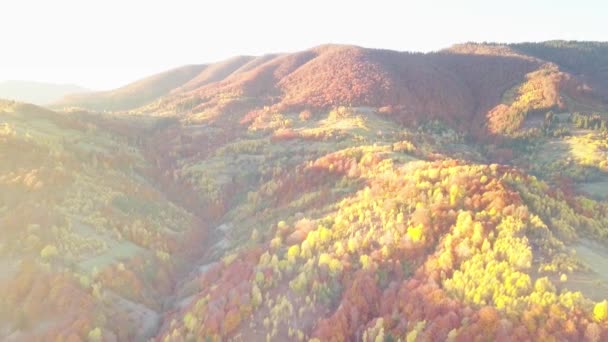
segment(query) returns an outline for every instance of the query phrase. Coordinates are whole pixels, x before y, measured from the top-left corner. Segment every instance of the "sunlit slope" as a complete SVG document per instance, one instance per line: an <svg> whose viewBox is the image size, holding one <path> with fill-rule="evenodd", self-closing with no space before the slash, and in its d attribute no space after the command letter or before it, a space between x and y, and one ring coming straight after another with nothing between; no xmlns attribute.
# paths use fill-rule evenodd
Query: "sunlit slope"
<svg viewBox="0 0 608 342"><path fill-rule="evenodd" d="M405 123L420 123L430 118L443 120L455 128L468 130L476 134L511 134L520 129L527 115L543 114L550 110L604 110L608 84L601 71L605 68L601 54L604 44L549 42L537 45L462 44L434 53L422 54L373 49L344 45L325 45L294 53L267 55L259 57L240 56L213 64L183 67L152 76L121 88L105 92L71 96L58 103L58 107L74 106L97 110L129 110L133 112L157 115L186 115L193 120L231 111L254 110L267 106L279 111L328 110L338 105L382 107L395 121ZM569 50L582 51L576 59Z"/></svg>
<svg viewBox="0 0 608 342"><path fill-rule="evenodd" d="M162 340L272 339L368 340L377 337L443 340L450 338L468 340L477 337L579 340L586 336L602 338L606 327L601 290L608 285L596 261L608 236L607 205L554 182L551 174L537 178L527 174L529 165L524 158L534 147L568 137L553 137L559 124L507 141L477 143L445 122L430 121L420 125L400 125L376 107L338 107L325 111L279 111L269 108L252 111L224 111L215 116L176 119L77 112L58 113L19 103L2 103L1 198L2 237L0 285L4 291L1 336L19 340L64 338L133 340L154 336ZM516 167L492 162L508 151L516 158Z"/></svg>
<svg viewBox="0 0 608 342"><path fill-rule="evenodd" d="M76 94L68 95L52 104L54 108L76 107L90 110L105 111L111 111L126 110L142 106L159 98L167 94L172 90L180 86L194 78L206 66L202 65L188 65L145 78L117 89L103 92L92 92L81 94Z"/></svg>
<svg viewBox="0 0 608 342"><path fill-rule="evenodd" d="M30 105L3 101L0 106L0 266L1 310L0 339L45 340L54 336L77 336L84 338L101 328L108 337L113 336L121 341L153 335L163 306L163 297L171 290L176 270L186 255L183 251L189 249L188 244L201 243L206 228L198 219L168 200L148 177L150 166L128 137L114 134L94 122L77 114L59 114ZM140 122L140 127L148 123Z"/></svg>
<svg viewBox="0 0 608 342"><path fill-rule="evenodd" d="M280 111L327 110L339 105L382 107L398 122L418 122L433 118L449 121L452 126L468 127L482 131L486 123L485 114L499 102L504 92L522 80L526 74L540 66L540 62L529 58L497 55L488 56L445 53L420 54L338 45L325 45L296 53L261 57L250 62L251 66L238 69L221 81L204 84L197 88L174 93L136 111L161 115L188 115L192 117L215 115L223 112L247 109L251 110L268 106Z"/></svg>
<svg viewBox="0 0 608 342"><path fill-rule="evenodd" d="M176 294L181 299L175 311L167 315L159 335L163 340L200 339L309 340L367 340L381 336L395 339L470 340L477 336L503 338L577 340L603 336L606 327L602 293L588 283L607 286L600 270L590 263L585 240L592 239L605 246L608 235L606 205L557 187L550 177L540 181L519 168L491 163L492 151L512 144L489 146L466 143L465 137L435 121L418 127L399 126L370 108L342 108L325 112L303 113L262 111L246 114L237 125L234 117L222 116L184 127L180 140L201 145L205 153L190 159L187 148L167 154L183 156L174 174L202 193L214 194L227 212L214 232L217 238L210 258L203 259ZM226 138L218 146L206 140L198 131ZM223 128L235 135L222 134ZM236 186L241 194L230 192Z"/></svg>
<svg viewBox="0 0 608 342"><path fill-rule="evenodd" d="M419 123L429 119L439 119L460 130L465 129L477 135L489 134L508 135L522 128L523 122L528 115L543 114L550 110L574 111L579 110L592 111L605 109L604 93L607 88L600 82L593 82L587 75L574 72L566 66L525 53L507 45L489 44L463 44L435 53L417 54L340 45L326 45L296 53L265 56L253 59L224 78L211 82L206 70L198 76L202 82L191 82L157 101L136 110L136 112L158 115L187 115L191 121L231 111L253 110L268 107L278 111L325 110L341 105L382 108L394 121L404 123ZM215 65L207 70L232 70L234 65L246 58L240 57Z"/></svg>

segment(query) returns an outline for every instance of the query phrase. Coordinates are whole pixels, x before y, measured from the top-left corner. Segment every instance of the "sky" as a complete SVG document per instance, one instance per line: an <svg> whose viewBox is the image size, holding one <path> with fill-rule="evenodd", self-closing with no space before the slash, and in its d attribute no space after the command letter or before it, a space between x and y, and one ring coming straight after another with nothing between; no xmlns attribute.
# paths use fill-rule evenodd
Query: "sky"
<svg viewBox="0 0 608 342"><path fill-rule="evenodd" d="M456 43L472 41L513 42L560 39L571 40L608 40L608 27L605 23L608 1L598 0L518 0L502 1L480 0L403 0L399 1L379 0L370 1L316 0L295 1L285 0L223 0L219 1L191 0L0 0L0 80L21 80L76 84L95 90L111 89L161 71L187 64L202 64L221 60L237 55L259 55L267 53L299 51L325 43L353 44L366 47L425 52L438 50Z"/></svg>

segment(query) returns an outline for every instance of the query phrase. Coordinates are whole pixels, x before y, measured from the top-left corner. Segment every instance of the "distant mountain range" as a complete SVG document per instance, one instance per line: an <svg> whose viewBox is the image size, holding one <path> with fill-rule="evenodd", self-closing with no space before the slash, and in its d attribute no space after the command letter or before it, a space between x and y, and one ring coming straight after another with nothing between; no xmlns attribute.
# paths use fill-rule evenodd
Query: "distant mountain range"
<svg viewBox="0 0 608 342"><path fill-rule="evenodd" d="M76 85L66 84L58 84L39 82L23 81L11 80L9 81L0 81L0 98L25 102L41 105L45 105L54 102L68 94L89 92L90 90Z"/></svg>

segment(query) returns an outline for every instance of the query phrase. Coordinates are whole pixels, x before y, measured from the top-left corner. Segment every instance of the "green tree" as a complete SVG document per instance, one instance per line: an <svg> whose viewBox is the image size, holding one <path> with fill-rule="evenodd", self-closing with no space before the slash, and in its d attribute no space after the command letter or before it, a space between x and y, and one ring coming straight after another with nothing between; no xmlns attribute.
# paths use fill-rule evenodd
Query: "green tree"
<svg viewBox="0 0 608 342"><path fill-rule="evenodd" d="M102 341L102 332L101 328L97 327L88 332L87 339L90 342L97 342Z"/></svg>
<svg viewBox="0 0 608 342"><path fill-rule="evenodd" d="M47 260L56 257L58 254L58 249L53 245L47 245L40 251L40 255L43 259Z"/></svg>

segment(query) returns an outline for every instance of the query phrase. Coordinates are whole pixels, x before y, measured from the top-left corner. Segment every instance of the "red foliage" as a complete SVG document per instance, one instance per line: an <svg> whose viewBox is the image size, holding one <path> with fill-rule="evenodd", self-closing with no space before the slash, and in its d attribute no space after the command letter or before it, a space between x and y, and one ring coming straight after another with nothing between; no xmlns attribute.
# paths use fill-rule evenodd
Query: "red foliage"
<svg viewBox="0 0 608 342"><path fill-rule="evenodd" d="M250 111L244 116L240 119L239 123L242 125L248 125L252 123L255 119L263 115L264 115L265 111L263 110L253 110L251 111Z"/></svg>
<svg viewBox="0 0 608 342"><path fill-rule="evenodd" d="M485 331L489 332L494 331L497 326L500 317L497 310L493 307L489 306L485 306L480 309L478 313L479 317L479 324L481 324Z"/></svg>
<svg viewBox="0 0 608 342"><path fill-rule="evenodd" d="M292 129L288 128L284 129L281 129L274 132L271 138L271 142L276 142L287 141L299 138L299 134Z"/></svg>
<svg viewBox="0 0 608 342"><path fill-rule="evenodd" d="M313 334L322 340L333 341L350 340L354 331L378 314L380 293L373 275L360 270L355 276L350 283L350 287L345 291L339 306L332 316L319 322Z"/></svg>
<svg viewBox="0 0 608 342"><path fill-rule="evenodd" d="M302 121L308 121L312 116L312 112L309 110L302 110L299 115L299 119Z"/></svg>
<svg viewBox="0 0 608 342"><path fill-rule="evenodd" d="M267 106L281 112L304 110L302 120L307 120L309 110L325 109L339 105L356 106L368 106L380 108L379 113L388 115L402 123L422 122L431 119L443 119L461 129L476 132L485 131L487 121L486 114L500 103L504 92L524 80L525 75L541 67L542 61L499 49L495 49L482 54L474 51L449 51L427 54L414 54L383 50L366 49L352 46L326 45L297 53L249 58L243 57L204 67L198 76L174 89L156 105L160 111L169 108L178 112L215 112L219 115L243 112L247 113L241 120L241 125L250 122L259 114L257 110L246 112L252 109ZM580 89L578 85L570 87L566 81L563 89Z"/></svg>

